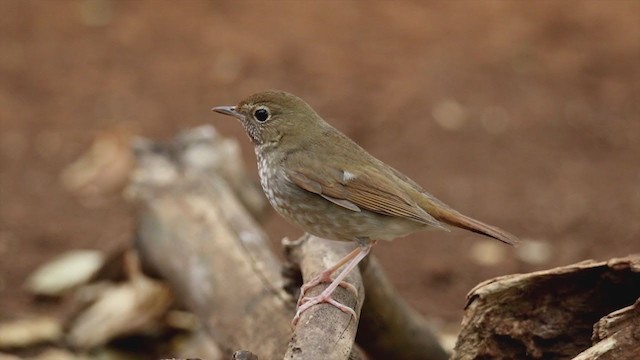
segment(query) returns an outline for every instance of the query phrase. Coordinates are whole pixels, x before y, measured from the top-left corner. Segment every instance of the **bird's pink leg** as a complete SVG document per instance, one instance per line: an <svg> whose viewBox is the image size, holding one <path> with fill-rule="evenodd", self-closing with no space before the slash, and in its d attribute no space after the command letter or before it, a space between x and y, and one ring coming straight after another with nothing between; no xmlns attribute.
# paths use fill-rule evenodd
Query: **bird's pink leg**
<svg viewBox="0 0 640 360"><path fill-rule="evenodd" d="M334 280L330 277L335 271L351 260L361 252L362 247L357 247L348 254L341 259L335 264L329 268L323 271L309 281L303 284L300 289L300 295L297 302L297 306L301 305L307 291L317 285L323 283L330 283ZM357 294L357 290L351 283L343 282L339 285Z"/></svg>
<svg viewBox="0 0 640 360"><path fill-rule="evenodd" d="M355 318L357 316L354 310L349 307L339 303L331 297L332 294L335 290L341 284L348 273L354 269L362 259L364 259L370 252L374 242L363 245L353 251L338 262L346 265L345 267L340 273L322 293L313 297L304 297L300 306L299 306L291 325L296 325L302 313L313 306L322 303L328 303L336 307L342 311L350 314ZM338 268L335 265L331 268L335 268L333 271Z"/></svg>

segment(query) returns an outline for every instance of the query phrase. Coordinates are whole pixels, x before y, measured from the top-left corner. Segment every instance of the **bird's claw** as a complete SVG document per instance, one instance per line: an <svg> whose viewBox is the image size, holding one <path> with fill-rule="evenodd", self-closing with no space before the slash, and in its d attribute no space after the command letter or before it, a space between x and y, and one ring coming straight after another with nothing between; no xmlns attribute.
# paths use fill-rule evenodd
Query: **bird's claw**
<svg viewBox="0 0 640 360"><path fill-rule="evenodd" d="M307 297L305 297L307 291L312 288L320 284L325 283L331 283L333 280L330 275L323 272L319 274L308 282L302 285L300 289L300 294L297 303L297 307L306 302L304 299L310 299ZM339 286L351 292L356 296L358 295L358 291L356 287L350 283L345 281L341 281Z"/></svg>
<svg viewBox="0 0 640 360"><path fill-rule="evenodd" d="M355 318L357 318L356 312L351 308L345 305L340 303L334 299L329 295L322 294L312 297L304 297L299 300L299 305L296 313L292 321L292 326L296 326L303 312L307 310L313 306L318 304L325 303L332 305L342 311L349 314ZM352 284L348 284L351 285L355 289Z"/></svg>

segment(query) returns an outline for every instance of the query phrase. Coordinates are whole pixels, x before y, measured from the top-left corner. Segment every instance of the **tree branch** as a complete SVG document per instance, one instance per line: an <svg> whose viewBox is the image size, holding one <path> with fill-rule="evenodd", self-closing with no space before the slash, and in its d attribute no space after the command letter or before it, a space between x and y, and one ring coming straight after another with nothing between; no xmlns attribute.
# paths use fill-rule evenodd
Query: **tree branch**
<svg viewBox="0 0 640 360"><path fill-rule="evenodd" d="M358 323L357 319L329 304L320 304L310 308L302 314L286 353L285 359L347 359L352 350ZM312 236L304 236L296 242L282 241L288 258L293 262L300 265L304 281L308 281L317 274L336 263L354 247L353 243L329 241ZM353 271L344 279L358 289L357 295L339 286L332 296L339 302L354 309L359 315L364 298L364 287L358 271ZM326 286L316 286L308 291L307 295L312 296L319 294Z"/></svg>

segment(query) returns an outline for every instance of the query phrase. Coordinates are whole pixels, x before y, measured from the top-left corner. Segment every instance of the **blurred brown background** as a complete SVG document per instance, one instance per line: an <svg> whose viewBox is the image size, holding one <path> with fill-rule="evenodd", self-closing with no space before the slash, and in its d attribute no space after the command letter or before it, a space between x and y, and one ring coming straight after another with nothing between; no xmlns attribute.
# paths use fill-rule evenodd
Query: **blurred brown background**
<svg viewBox="0 0 640 360"><path fill-rule="evenodd" d="M247 162L255 169L253 151L238 122L210 113L211 106L232 104L254 92L272 88L290 91L307 100L320 114L375 155L410 176L442 200L472 216L504 228L538 245L516 251L500 245L496 248L474 235L460 231L422 233L379 246L374 250L404 297L430 319L443 324L459 324L466 292L478 282L502 274L537 270L591 258L604 259L640 251L640 1L405 1L399 2L357 1L120 1L98 0L41 1L0 0L0 263L0 320L27 313L56 311L56 304L33 303L21 286L33 267L66 250L81 248L110 249L131 239L135 219L132 209L121 200L85 207L60 185L60 172L86 149L97 135L122 125L147 138L168 139L180 130L205 123L213 124L223 135L240 139ZM274 242L285 236L296 237L301 233L272 214L265 225Z"/></svg>

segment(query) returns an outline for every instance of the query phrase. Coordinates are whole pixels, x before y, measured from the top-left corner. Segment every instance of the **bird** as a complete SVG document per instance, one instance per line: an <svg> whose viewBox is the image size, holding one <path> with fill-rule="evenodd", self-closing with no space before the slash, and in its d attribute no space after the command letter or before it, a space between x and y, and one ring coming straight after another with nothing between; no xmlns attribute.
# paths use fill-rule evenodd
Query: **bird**
<svg viewBox="0 0 640 360"><path fill-rule="evenodd" d="M324 239L355 242L359 245L335 264L302 285L293 322L294 327L304 311L318 304L328 303L357 318L355 311L332 298L332 294L339 285L356 292L353 286L343 280L369 253L378 240L391 240L424 230L433 229L448 230L448 225L464 229L513 245L518 243L518 238L508 232L461 214L426 191L410 178L373 156L347 136L329 124L306 102L293 94L277 90L269 90L253 94L233 106L216 106L213 111L236 118L241 122L255 150L261 186L270 204L284 218L306 232ZM322 283L330 283L318 296L306 297L307 290ZM334 280L330 277L342 268Z"/></svg>

